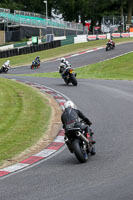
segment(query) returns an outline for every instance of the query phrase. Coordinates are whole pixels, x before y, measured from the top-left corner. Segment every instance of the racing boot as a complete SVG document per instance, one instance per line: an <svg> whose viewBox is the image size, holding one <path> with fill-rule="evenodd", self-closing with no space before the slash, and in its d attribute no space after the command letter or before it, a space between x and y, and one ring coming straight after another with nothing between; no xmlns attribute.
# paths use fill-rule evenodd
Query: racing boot
<svg viewBox="0 0 133 200"><path fill-rule="evenodd" d="M90 153L91 155L95 155L96 153L95 145L93 145Z"/></svg>

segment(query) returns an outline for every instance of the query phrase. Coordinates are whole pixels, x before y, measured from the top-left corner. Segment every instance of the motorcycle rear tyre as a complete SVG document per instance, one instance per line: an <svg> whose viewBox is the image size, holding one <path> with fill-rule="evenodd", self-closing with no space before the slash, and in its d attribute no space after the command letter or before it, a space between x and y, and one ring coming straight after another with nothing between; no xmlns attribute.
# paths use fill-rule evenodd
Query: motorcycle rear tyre
<svg viewBox="0 0 133 200"><path fill-rule="evenodd" d="M88 154L83 152L82 149L81 143L79 139L75 139L72 144L73 150L74 153L76 157L79 161L81 163L85 163L88 159Z"/></svg>

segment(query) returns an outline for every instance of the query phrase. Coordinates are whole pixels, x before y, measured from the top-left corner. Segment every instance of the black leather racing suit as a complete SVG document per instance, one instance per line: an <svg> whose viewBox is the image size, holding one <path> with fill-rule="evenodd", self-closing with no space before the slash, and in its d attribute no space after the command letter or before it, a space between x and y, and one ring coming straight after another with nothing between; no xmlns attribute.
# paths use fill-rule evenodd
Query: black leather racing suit
<svg viewBox="0 0 133 200"><path fill-rule="evenodd" d="M65 130L66 133L67 131L67 126L70 124L74 123L74 127L79 127L83 130L85 130L85 134L88 134L86 133L90 132L90 128L89 127L92 123L90 121L80 110L69 107L67 108L66 108L64 112L62 114L61 119L63 126L63 127ZM80 121L81 118L86 124L83 125ZM89 125L86 125L87 124Z"/></svg>

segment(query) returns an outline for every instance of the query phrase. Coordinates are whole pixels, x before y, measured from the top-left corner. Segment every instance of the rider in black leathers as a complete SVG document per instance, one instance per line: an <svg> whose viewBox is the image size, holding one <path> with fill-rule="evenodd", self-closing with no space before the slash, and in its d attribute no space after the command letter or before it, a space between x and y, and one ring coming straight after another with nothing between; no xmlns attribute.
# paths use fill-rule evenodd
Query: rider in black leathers
<svg viewBox="0 0 133 200"><path fill-rule="evenodd" d="M62 114L61 116L61 120L63 124L63 128L65 129L65 132L67 132L67 126L73 123L74 123L74 127L79 127L83 130L85 130L85 135L92 144L96 143L95 142L92 137L93 133L94 134L91 130L90 126L92 125L91 121L79 110L74 108L74 106L73 102L69 101L68 101L63 105L65 106L65 110ZM81 123L79 119L82 119L86 124Z"/></svg>

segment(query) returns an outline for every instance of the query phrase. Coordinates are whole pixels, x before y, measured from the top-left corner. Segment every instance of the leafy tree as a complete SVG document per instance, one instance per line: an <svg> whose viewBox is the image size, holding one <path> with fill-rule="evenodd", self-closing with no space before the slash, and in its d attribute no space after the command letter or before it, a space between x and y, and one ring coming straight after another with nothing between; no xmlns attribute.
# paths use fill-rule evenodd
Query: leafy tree
<svg viewBox="0 0 133 200"><path fill-rule="evenodd" d="M127 0L128 6L127 19L127 24L131 24L132 13L133 7L133 0Z"/></svg>
<svg viewBox="0 0 133 200"><path fill-rule="evenodd" d="M127 15L127 23L131 24L131 20L133 5L133 0L81 0L68 0L64 1L60 0L47 0L48 10L48 16L51 17L51 12L54 8L58 14L60 13L62 14L65 21L72 21L79 22L79 18L84 25L85 21L91 19L93 25L94 25L98 22L100 23L103 16L107 16L111 15L120 16ZM11 9L11 11L18 10L22 10L39 13L45 15L46 13L46 5L43 1L45 0L1 0L0 3L0 7L7 8Z"/></svg>
<svg viewBox="0 0 133 200"><path fill-rule="evenodd" d="M133 0L112 0L112 3L114 3L118 6L120 13L121 16L125 16L123 15L127 16L127 23L130 24L131 24L131 19L133 11Z"/></svg>

